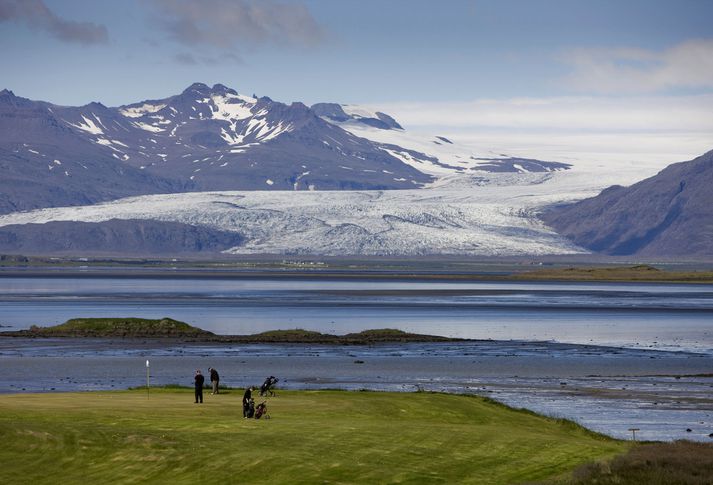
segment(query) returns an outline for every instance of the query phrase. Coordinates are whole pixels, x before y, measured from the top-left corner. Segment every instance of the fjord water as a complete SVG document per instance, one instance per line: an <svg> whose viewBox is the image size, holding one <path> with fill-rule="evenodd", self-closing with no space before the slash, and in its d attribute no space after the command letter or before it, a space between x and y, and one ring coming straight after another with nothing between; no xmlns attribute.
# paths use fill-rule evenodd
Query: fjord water
<svg viewBox="0 0 713 485"><path fill-rule="evenodd" d="M201 278L47 277L0 277L0 324L12 330L57 324L74 317L111 317L174 318L220 334L247 334L269 330L299 328L341 334L373 328L397 328L405 331L465 338L505 340L545 340L558 342L713 353L713 285L641 284L632 283L459 282L250 278L222 279Z"/></svg>
<svg viewBox="0 0 713 485"><path fill-rule="evenodd" d="M0 323L8 330L56 324L75 317L172 317L220 334L245 334L274 329L302 328L340 334L371 328L390 327L420 333L495 340L436 344L388 344L360 347L263 344L166 343L92 339L1 339L0 344L0 392L38 392L116 389L142 385L145 375L144 360L151 358L153 384L191 383L193 369L217 365L227 385L242 387L260 382L268 374L281 376L281 386L298 389L327 388L390 390L428 390L479 394L552 416L567 418L615 437L626 438L630 427L640 428L642 439L692 439L707 441L712 430L709 367L713 359L713 285L514 282L450 282L347 279L191 277L58 277L0 277ZM520 340L546 340L562 343L524 342ZM629 348L595 347L590 344Z"/></svg>

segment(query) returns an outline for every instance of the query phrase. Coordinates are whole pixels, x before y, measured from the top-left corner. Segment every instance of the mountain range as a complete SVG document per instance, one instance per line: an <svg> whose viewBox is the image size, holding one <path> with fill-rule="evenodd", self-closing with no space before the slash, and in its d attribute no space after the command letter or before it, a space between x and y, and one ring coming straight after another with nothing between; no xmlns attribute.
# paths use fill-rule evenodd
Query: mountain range
<svg viewBox="0 0 713 485"><path fill-rule="evenodd" d="M642 179L640 164L627 166L598 163L544 161L489 147L476 147L445 136L412 133L389 114L362 106L332 103L282 103L263 96L245 95L225 86L194 83L178 95L114 107L95 102L77 108L22 98L7 90L0 91L0 253L162 255L206 252L236 254L414 255L441 254L482 255L569 254L590 251L613 255L713 257L713 199L713 151L689 162L675 164L630 187L608 185Z"/></svg>
<svg viewBox="0 0 713 485"><path fill-rule="evenodd" d="M80 107L68 107L19 97L9 90L0 91L0 213L45 207L88 204L133 195L182 192L228 190L384 190L419 188L434 181L434 173L461 172L480 166L482 171L542 171L566 169L568 164L515 159L505 156L468 159L468 163L450 164L407 146L371 140L355 131L361 128L402 134L403 127L387 114L331 103L320 103L310 107L298 102L285 104L266 97L246 96L219 84L210 87L196 82L178 95L116 107L107 107L97 101ZM442 137L432 139L434 145L453 143Z"/></svg>

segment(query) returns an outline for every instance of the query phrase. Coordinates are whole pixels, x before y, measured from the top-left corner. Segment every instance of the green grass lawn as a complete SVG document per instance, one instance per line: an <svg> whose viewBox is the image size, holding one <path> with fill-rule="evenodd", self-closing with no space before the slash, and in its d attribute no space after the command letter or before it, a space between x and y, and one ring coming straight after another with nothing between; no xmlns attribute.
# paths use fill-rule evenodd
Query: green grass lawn
<svg viewBox="0 0 713 485"><path fill-rule="evenodd" d="M391 393L324 391L283 392L268 401L269 420L243 420L241 408L242 391L234 390L214 397L207 392L204 405L194 405L192 390L161 389L152 391L148 400L145 391L0 395L0 483L22 484L187 483L514 483L545 479L565 473L588 461L608 458L628 450L629 444L599 436L569 422L549 419L527 412L516 411L477 397L422 393Z"/></svg>

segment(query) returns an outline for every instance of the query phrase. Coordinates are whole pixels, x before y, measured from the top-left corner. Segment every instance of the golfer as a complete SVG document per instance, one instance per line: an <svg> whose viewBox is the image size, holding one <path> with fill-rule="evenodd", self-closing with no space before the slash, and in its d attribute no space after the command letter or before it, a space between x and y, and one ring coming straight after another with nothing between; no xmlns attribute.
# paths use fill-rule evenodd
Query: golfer
<svg viewBox="0 0 713 485"><path fill-rule="evenodd" d="M249 386L245 391L243 398L243 414L244 418L248 418L249 411L250 407L250 403L252 399L251 392L252 394L253 387Z"/></svg>
<svg viewBox="0 0 713 485"><path fill-rule="evenodd" d="M219 375L216 369L212 368L209 368L210 375L210 379L212 386L212 394L214 395L218 394L219 390Z"/></svg>
<svg viewBox="0 0 713 485"><path fill-rule="evenodd" d="M195 403L203 403L203 388L205 379L200 370L196 370L194 379L195 383Z"/></svg>

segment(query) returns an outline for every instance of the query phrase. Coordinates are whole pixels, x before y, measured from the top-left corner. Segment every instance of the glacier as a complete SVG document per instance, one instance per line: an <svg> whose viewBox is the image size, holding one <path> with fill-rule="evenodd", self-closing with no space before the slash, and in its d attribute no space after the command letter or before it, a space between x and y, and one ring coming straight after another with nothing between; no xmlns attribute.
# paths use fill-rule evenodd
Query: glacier
<svg viewBox="0 0 713 485"><path fill-rule="evenodd" d="M102 222L112 220L148 220L182 223L240 233L246 242L223 252L230 254L341 255L472 255L491 256L573 254L585 252L548 228L536 217L542 207L554 202L581 198L584 194L591 195L591 184L586 177L559 172L543 173L459 175L428 188L407 190L307 191L217 191L138 196L94 205L43 209L0 216L0 227L16 224L39 224L56 221Z"/></svg>
<svg viewBox="0 0 713 485"><path fill-rule="evenodd" d="M633 184L664 167L657 161L613 163L599 159L552 161L534 158L532 153L495 146L492 142L475 143L448 133L432 134L407 130L388 114L360 105L281 103L265 97L246 96L224 86L195 83L178 95L112 108L94 102L82 107L63 107L15 96L11 91L0 91L0 208L0 227L57 221L104 222L114 219L181 223L240 234L241 244L224 251L233 254L415 255L442 254L496 256L535 254L569 254L583 251L546 227L536 216L548 206L594 196L607 186Z"/></svg>

